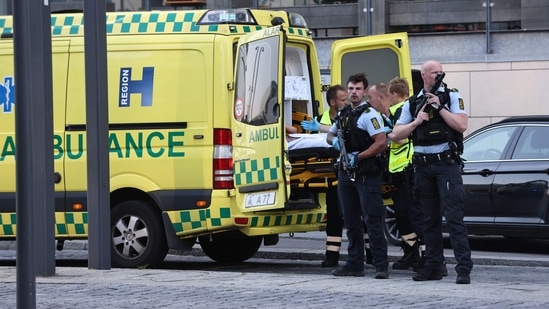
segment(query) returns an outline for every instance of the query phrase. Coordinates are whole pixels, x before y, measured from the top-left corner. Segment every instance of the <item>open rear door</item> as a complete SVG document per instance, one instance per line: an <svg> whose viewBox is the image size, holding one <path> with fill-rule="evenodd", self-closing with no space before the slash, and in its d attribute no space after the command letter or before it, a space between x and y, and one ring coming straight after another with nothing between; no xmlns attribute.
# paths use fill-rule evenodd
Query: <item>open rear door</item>
<svg viewBox="0 0 549 309"><path fill-rule="evenodd" d="M411 87L412 80L408 38L407 33L396 33L392 34L369 36L335 41L332 47L331 85L340 84L345 87L349 76L358 73L365 73L370 85L380 82L386 83L397 76L406 78Z"/></svg>
<svg viewBox="0 0 549 309"><path fill-rule="evenodd" d="M237 191L237 202L243 212L277 209L283 208L288 194L290 169L285 168L287 164L283 154L285 134L283 123L283 87L284 31L280 25L255 32L241 38L239 42L236 63L235 92L232 123L233 142L234 176L235 187Z"/></svg>

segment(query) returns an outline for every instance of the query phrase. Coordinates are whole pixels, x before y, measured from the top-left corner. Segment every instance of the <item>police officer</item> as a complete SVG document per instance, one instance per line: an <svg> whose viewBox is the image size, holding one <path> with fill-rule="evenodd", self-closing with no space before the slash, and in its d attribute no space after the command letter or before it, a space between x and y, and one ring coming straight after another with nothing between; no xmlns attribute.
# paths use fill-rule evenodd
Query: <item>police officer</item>
<svg viewBox="0 0 549 309"><path fill-rule="evenodd" d="M392 140L401 140L411 135L414 145L414 153L413 161L418 190L420 204L424 213L425 223L425 230L426 258L425 267L413 277L413 281L440 280L443 275L442 267L444 262L441 222L443 214L450 229L450 240L457 263L455 269L457 273L456 284L469 284L471 271L473 266L466 228L463 221L465 193L461 175L462 163L459 155L462 149L462 134L467 128L467 116L462 98L457 90L448 90L443 83L435 90L433 89L438 76L444 76L442 66L437 60L429 60L422 65L421 71L424 87L417 96L413 96L404 104L401 115L393 131L388 137Z"/></svg>
<svg viewBox="0 0 549 309"><path fill-rule="evenodd" d="M384 210L381 189L381 172L383 167L376 157L387 148L387 138L382 125L382 119L378 112L366 103L364 99L368 83L365 74L361 73L350 76L347 82L347 91L351 103L342 110L327 136L327 141L341 151L340 162L341 167L338 172L338 192L348 239L348 257L345 265L332 271L334 276L364 276L364 262L365 246L363 236L365 223L367 228L373 260L373 264L376 268L375 279L388 279L387 243L384 234L382 217ZM339 135L344 141L339 141L337 130L341 130Z"/></svg>
<svg viewBox="0 0 549 309"><path fill-rule="evenodd" d="M420 250L425 248L423 243L424 219L418 203L412 196L412 173L411 161L413 153L413 147L409 138L397 143L390 141L388 155L388 171L387 181L395 188L391 192L396 225L401 235L401 239L403 254L392 266L393 269L407 269L412 268L419 270L418 264L420 260ZM409 86L407 80L398 77L391 80L388 85L380 83L371 86L368 92L369 103L380 112L384 120L385 130L389 134L400 115L404 102L409 96Z"/></svg>

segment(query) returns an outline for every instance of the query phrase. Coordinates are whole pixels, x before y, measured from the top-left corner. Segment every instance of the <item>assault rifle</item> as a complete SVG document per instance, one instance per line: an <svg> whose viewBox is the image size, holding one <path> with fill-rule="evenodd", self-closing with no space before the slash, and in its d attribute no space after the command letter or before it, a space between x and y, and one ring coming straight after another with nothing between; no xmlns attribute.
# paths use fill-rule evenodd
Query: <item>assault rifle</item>
<svg viewBox="0 0 549 309"><path fill-rule="evenodd" d="M445 77L445 73L443 72L436 75L435 80L433 85L429 91L429 93L434 94L435 94L438 89L441 85L444 77ZM415 117L427 102L428 98L425 94L418 100L420 100L416 106L416 109L414 115ZM439 103L443 104L443 101Z"/></svg>
<svg viewBox="0 0 549 309"><path fill-rule="evenodd" d="M349 176L351 181L355 181L356 176L356 172L354 167L351 167L350 162L347 151L346 152L345 141L343 131L344 130L340 127L340 123L338 119L337 123L338 125L337 133L338 141L340 148L340 160L342 165L342 169L347 172L348 176Z"/></svg>

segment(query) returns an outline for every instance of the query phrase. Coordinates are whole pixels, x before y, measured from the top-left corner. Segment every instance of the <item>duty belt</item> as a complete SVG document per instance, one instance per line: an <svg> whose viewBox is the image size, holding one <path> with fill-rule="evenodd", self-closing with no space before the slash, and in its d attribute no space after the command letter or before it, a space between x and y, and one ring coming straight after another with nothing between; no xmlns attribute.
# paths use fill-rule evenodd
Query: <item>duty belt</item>
<svg viewBox="0 0 549 309"><path fill-rule="evenodd" d="M426 164L438 162L443 161L447 163L448 164L455 162L453 158L452 153L449 149L445 151L440 153L433 154L415 153L413 156L413 163L417 165L426 165Z"/></svg>

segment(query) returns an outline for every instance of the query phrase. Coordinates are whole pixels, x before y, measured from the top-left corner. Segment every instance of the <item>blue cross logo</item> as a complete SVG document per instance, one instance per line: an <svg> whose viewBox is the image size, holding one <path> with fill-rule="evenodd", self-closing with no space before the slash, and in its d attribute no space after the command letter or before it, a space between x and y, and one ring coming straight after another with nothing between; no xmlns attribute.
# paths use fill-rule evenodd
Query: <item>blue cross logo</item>
<svg viewBox="0 0 549 309"><path fill-rule="evenodd" d="M0 105L3 105L3 112L6 113L11 113L12 111L12 107L15 103L15 98L14 94L15 92L14 81L12 76L6 76L8 77L4 77L4 79L1 85L0 86Z"/></svg>

